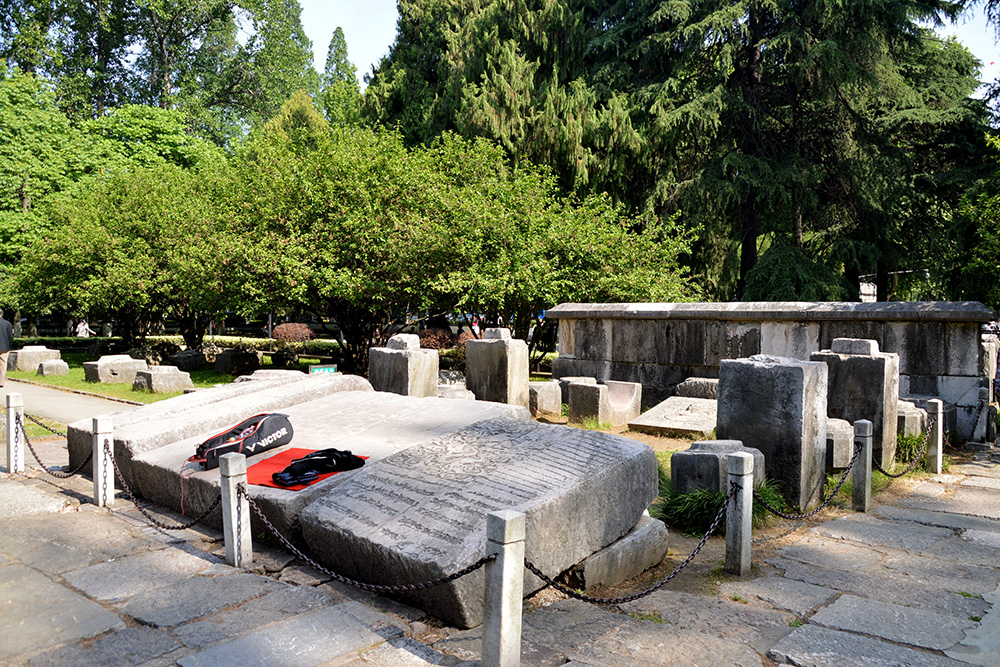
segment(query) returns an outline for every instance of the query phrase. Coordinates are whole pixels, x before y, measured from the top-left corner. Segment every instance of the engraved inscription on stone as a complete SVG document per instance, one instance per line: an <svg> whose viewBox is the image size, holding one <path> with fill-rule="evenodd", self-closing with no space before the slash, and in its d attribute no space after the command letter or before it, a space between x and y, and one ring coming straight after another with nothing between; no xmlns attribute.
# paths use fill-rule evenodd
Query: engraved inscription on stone
<svg viewBox="0 0 1000 667"><path fill-rule="evenodd" d="M312 549L334 567L350 570L349 574L374 583L412 583L416 576L438 577L459 570L485 555L485 524L488 513L503 509L516 509L527 513L526 556L549 574L557 574L629 532L656 494L657 479L655 457L647 446L618 436L517 420L494 419L477 423L456 433L413 447L375 463L307 507L301 516L303 532ZM439 587L416 602L439 616L465 625L479 622L482 577L461 578L454 586Z"/></svg>

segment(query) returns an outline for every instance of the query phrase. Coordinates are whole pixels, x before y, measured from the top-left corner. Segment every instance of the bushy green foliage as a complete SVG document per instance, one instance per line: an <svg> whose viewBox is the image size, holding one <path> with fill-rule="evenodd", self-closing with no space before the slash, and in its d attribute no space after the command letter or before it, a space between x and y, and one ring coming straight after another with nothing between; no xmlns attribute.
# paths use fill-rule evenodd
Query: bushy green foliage
<svg viewBox="0 0 1000 667"><path fill-rule="evenodd" d="M660 495L650 511L651 516L662 520L673 528L678 529L694 534L706 532L726 500L727 494L709 489L702 489L689 493L680 493L673 488L669 475L661 464L659 468ZM766 478L763 483L755 487L755 491L769 504L777 510L788 513L789 509L787 502L781 497L778 482ZM753 502L752 517L752 526L757 527L765 526L773 515L755 498ZM724 515L714 534L724 534L726 529Z"/></svg>

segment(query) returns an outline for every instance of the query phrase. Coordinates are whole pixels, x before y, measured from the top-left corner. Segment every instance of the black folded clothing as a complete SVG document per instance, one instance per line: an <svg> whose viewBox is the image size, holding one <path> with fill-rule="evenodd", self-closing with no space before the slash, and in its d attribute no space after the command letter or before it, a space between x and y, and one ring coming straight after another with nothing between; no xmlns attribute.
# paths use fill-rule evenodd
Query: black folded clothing
<svg viewBox="0 0 1000 667"><path fill-rule="evenodd" d="M281 471L272 474L273 482L283 486L292 486L311 483L317 479L321 474L351 470L362 467L365 463L365 459L354 455L349 451L335 449L331 448L314 452L294 461Z"/></svg>

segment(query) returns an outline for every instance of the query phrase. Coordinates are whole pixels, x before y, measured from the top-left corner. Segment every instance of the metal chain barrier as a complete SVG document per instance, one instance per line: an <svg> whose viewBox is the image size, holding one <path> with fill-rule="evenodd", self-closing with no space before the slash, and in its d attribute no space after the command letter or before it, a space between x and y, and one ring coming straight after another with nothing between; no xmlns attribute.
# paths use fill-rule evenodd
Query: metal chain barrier
<svg viewBox="0 0 1000 667"><path fill-rule="evenodd" d="M44 471L54 477L61 479L66 479L75 475L83 469L90 461L92 457L92 452L89 453L87 457L79 466L68 472L59 471L49 467L44 464L34 448L27 433L23 422L19 414L15 418L16 420L15 431L20 431L32 455ZM32 421L39 425L45 427L28 415L25 415ZM16 456L16 447L17 439L15 439L15 458Z"/></svg>
<svg viewBox="0 0 1000 667"><path fill-rule="evenodd" d="M104 450L109 456L114 468L115 475L135 507L155 527L164 530L182 530L190 528L201 521L221 504L221 495L203 512L199 516L187 523L174 525L165 524L154 517L138 503L137 499L125 481L115 460L109 439L104 440ZM107 469L105 466L104 491L103 499L105 507L107 506Z"/></svg>
<svg viewBox="0 0 1000 667"><path fill-rule="evenodd" d="M63 432L58 431L43 423L36 418L29 414L25 413L24 412L24 416L30 421L36 425L56 435L63 437L68 437L68 434Z"/></svg>
<svg viewBox="0 0 1000 667"><path fill-rule="evenodd" d="M905 470L899 473L891 473L885 470L878 462L873 460L873 467L883 474L891 478L900 478L911 472L919 463L923 457L933 428L936 420L936 415L931 415L929 419L927 430L920 451Z"/></svg>
<svg viewBox="0 0 1000 667"><path fill-rule="evenodd" d="M550 578L531 562L525 559L525 566L543 582L568 596L591 604L607 606L619 605L646 597L664 586L672 580L690 564L707 542L710 537L716 530L722 518L726 514L728 505L739 489L739 485L731 481L729 493L707 531L690 555L662 580L641 592L628 596L617 598L600 598L588 596L580 593Z"/></svg>
<svg viewBox="0 0 1000 667"><path fill-rule="evenodd" d="M832 500L837 494L846 481L863 447L862 443L856 442L854 452L848 466L844 471L841 478L832 493L817 507L811 511L803 514L787 514L780 511L773 507L768 503L755 491L753 491L753 498L769 511L776 515L789 520L802 520L811 517L829 505Z"/></svg>
<svg viewBox="0 0 1000 667"><path fill-rule="evenodd" d="M238 494L247 500L252 510L278 540L299 559L335 580L360 589L378 593L401 593L412 592L448 583L458 579L482 567L496 559L496 555L485 556L473 564L453 574L436 579L418 583L399 585L377 585L356 581L334 572L326 568L307 556L279 532L250 497L244 485L240 484L237 488Z"/></svg>

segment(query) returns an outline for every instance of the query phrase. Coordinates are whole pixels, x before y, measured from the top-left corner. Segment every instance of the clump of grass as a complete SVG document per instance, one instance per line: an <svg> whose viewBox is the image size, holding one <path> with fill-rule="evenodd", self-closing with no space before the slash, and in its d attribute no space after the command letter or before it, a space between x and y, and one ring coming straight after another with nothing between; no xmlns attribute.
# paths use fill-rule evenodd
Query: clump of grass
<svg viewBox="0 0 1000 667"><path fill-rule="evenodd" d="M609 424L598 422L597 418L588 417L583 419L581 423L576 425L585 430L609 430L613 427Z"/></svg>
<svg viewBox="0 0 1000 667"><path fill-rule="evenodd" d="M908 436L900 433L897 438L896 457L897 461L904 463L908 463L914 460L920 452L924 439L924 435L914 435ZM924 467L922 462L920 467Z"/></svg>
<svg viewBox="0 0 1000 667"><path fill-rule="evenodd" d="M694 534L702 533L706 531L726 500L727 494L715 490L703 489L688 493L680 493L673 488L669 477L661 464L660 469L660 492L659 501L650 511L652 516L659 518L674 528ZM782 512L788 512L788 505L780 493L779 484L775 481L766 479L763 483L756 486L755 490L768 504ZM754 527L765 526L773 514L755 499L752 511L752 522ZM725 521L723 518L716 530L718 534L725 534Z"/></svg>

